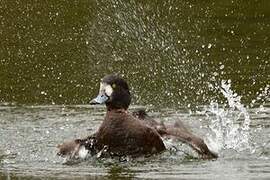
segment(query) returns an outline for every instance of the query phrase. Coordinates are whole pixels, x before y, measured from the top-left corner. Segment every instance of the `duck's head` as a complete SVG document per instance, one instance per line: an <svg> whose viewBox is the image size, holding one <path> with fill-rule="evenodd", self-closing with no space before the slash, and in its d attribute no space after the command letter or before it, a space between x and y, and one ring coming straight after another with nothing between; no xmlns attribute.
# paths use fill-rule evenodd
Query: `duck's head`
<svg viewBox="0 0 270 180"><path fill-rule="evenodd" d="M126 110L130 104L131 100L131 98L128 85L126 81L122 78L120 76L114 75L107 75L101 80L99 93L97 97L90 101L90 104L103 104L105 103L108 110L117 109L124 109Z"/></svg>

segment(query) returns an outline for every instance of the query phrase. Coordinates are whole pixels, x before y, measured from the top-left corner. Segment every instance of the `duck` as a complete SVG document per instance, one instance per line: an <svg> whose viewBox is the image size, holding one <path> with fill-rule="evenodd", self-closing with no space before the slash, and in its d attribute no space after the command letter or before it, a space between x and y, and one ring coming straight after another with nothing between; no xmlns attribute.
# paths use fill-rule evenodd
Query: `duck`
<svg viewBox="0 0 270 180"><path fill-rule="evenodd" d="M165 146L159 133L152 127L148 126L129 112L128 108L131 102L131 97L129 87L126 81L121 77L117 75L107 75L100 81L100 89L97 97L90 101L90 105L105 104L107 110L104 119L96 133L84 139L78 139L58 145L59 150L58 155L80 156L81 149L89 150L89 152L106 152L114 156L126 156L137 157L142 155L146 156L159 153L166 150Z"/></svg>
<svg viewBox="0 0 270 180"><path fill-rule="evenodd" d="M148 115L145 110L141 110L130 112L128 109L131 102L131 96L128 84L123 78L118 75L113 74L107 75L101 79L98 96L90 101L90 105L105 104L106 106L106 113L103 121L97 131L93 134L85 138L72 140L64 143L57 146L59 150L57 154L63 156L78 157L83 158L88 154L96 154L99 156L102 154L109 154L110 157L115 156L119 157L126 156L136 157L141 156L147 156L161 153L166 150L162 137L173 138L189 145L204 159L209 159L218 158L217 154L209 150L209 149L202 139L194 135L185 127L181 121L176 122L174 125L165 125L164 123L158 122Z"/></svg>

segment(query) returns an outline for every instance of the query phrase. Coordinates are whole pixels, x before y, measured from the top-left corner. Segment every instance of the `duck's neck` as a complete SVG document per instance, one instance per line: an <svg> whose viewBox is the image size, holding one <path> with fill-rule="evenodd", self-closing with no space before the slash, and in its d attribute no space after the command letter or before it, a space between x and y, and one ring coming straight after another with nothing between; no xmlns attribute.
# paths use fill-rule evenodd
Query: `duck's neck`
<svg viewBox="0 0 270 180"><path fill-rule="evenodd" d="M123 108L119 108L115 109L116 108L111 108L107 107L107 112L110 113L127 113L128 112L127 109Z"/></svg>

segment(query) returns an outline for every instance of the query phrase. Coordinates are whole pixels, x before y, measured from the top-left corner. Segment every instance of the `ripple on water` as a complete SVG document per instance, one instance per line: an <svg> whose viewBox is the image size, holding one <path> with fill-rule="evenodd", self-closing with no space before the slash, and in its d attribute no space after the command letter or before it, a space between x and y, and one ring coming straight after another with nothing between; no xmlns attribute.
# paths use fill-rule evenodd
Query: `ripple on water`
<svg viewBox="0 0 270 180"><path fill-rule="evenodd" d="M205 179L218 177L239 178L245 177L264 178L269 177L269 156L270 152L269 139L270 130L268 125L270 119L266 114L270 114L270 108L266 107L262 110L256 108L248 109L251 118L250 137L254 151L245 151L239 152L233 149L224 149L219 152L220 158L215 161L206 161L190 158L186 156L186 152L193 154L187 147L177 146L181 151L175 152L172 150L159 155L144 159L133 160L126 162L122 162L111 160L90 159L82 162L71 164L63 164L63 159L56 155L56 145L66 140L85 136L93 132L97 129L104 116L104 107L94 108L87 106L78 106L25 106L17 106L1 108L0 125L0 177L7 177L24 176L25 178L33 176L38 177L56 177L66 179L71 179L75 178L82 179L89 176L97 178L108 177L106 178L119 177L124 177L129 178L133 177L154 179L157 178L181 178ZM211 131L208 116L201 111L193 112L181 110L170 111L162 110L163 111L149 113L159 120L163 120L167 122L172 122L180 118L189 127L197 134L207 139L206 133ZM137 108L131 106L131 110ZM257 173L261 174L259 176L255 175Z"/></svg>

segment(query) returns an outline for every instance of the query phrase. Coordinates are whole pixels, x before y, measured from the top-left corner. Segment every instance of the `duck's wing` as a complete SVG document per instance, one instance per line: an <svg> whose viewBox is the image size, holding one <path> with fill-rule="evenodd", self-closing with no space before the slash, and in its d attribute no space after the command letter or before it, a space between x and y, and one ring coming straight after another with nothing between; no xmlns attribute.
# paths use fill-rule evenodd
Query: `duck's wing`
<svg viewBox="0 0 270 180"><path fill-rule="evenodd" d="M160 124L159 122L158 122L154 119L148 115L144 109L140 109L133 111L132 114L134 117L138 119L145 124L153 128L154 128Z"/></svg>
<svg viewBox="0 0 270 180"><path fill-rule="evenodd" d="M144 144L147 150L148 149L150 148L150 150L148 150L148 152L153 153L158 153L163 151L167 149L166 148L161 138L161 135L156 130L156 129L147 126L145 127L144 140Z"/></svg>
<svg viewBox="0 0 270 180"><path fill-rule="evenodd" d="M167 127L166 130L166 134L163 135L168 136L174 138L182 142L187 144L191 147L204 159L210 159L217 158L218 156L217 154L209 150L208 146L205 144L204 140L195 135L190 132L185 128L171 127Z"/></svg>
<svg viewBox="0 0 270 180"><path fill-rule="evenodd" d="M153 128L158 132L160 136L164 137L164 136L176 139L182 142L187 144L195 150L198 154L202 156L203 159L208 159L217 158L218 156L217 154L209 150L209 149L205 143L204 140L193 134L192 133L183 123L183 122L179 120L175 122L173 126L170 126L166 125L162 122L158 122L156 121L147 114L145 110L141 109L133 112L133 116L137 117L140 120L147 125Z"/></svg>
<svg viewBox="0 0 270 180"><path fill-rule="evenodd" d="M180 129L185 132L190 132L191 133L190 129L189 131L188 129L184 124L182 121L178 120L176 121L175 122L173 126L174 127Z"/></svg>
<svg viewBox="0 0 270 180"><path fill-rule="evenodd" d="M57 145L58 151L57 155L61 156L65 157L63 156L68 156L73 157L79 150L80 145L79 141L75 140L70 140L72 141L68 141L61 144Z"/></svg>
<svg viewBox="0 0 270 180"><path fill-rule="evenodd" d="M71 140L72 141L67 141L61 144L57 145L58 151L57 155L65 157L66 156L70 156L68 157L72 158L76 156L79 155L80 151L82 147L92 154L95 150L95 134L91 135L86 137L86 138Z"/></svg>

